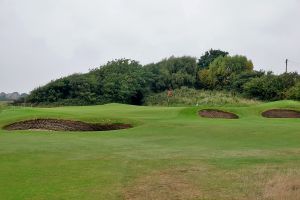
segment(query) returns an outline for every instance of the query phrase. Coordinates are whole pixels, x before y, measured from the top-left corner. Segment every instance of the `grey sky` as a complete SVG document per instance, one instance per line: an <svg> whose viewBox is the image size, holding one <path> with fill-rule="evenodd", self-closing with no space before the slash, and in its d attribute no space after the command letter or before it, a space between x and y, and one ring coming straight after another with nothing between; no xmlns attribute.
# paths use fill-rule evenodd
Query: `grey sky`
<svg viewBox="0 0 300 200"><path fill-rule="evenodd" d="M294 0L25 0L0 0L0 91L9 92L16 91L27 92L54 79L77 72L85 72L115 58L129 58L138 60L143 64L158 61L163 58L173 55L177 56L188 55L199 57L207 50L211 48L226 50L233 54L240 54L248 56L254 63L256 69L272 70L278 73L284 72L284 58L291 58L290 71L300 70L300 0Z"/></svg>

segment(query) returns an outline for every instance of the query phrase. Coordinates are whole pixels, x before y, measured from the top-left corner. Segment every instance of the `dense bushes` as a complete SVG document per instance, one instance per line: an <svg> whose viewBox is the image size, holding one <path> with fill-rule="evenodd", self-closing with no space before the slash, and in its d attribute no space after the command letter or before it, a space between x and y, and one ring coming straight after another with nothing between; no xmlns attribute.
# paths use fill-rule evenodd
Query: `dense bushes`
<svg viewBox="0 0 300 200"><path fill-rule="evenodd" d="M53 81L46 85L33 90L27 98L26 101L35 104L54 104L69 105L75 104L86 105L96 103L96 97L95 90L96 92L95 82L95 78L89 74L75 74L70 76Z"/></svg>
<svg viewBox="0 0 300 200"><path fill-rule="evenodd" d="M292 95L287 95L287 91L291 89L299 80L300 76L296 73L286 73L278 76L271 73L267 73L267 75L255 78L244 84L244 88L243 92L249 97L253 98L257 98L263 100L278 100L288 98L293 98L297 95L296 94ZM296 93L296 90L293 91ZM292 93L292 91L289 92Z"/></svg>
<svg viewBox="0 0 300 200"><path fill-rule="evenodd" d="M296 86L291 87L286 93L286 97L289 99L300 100L300 82L298 82L294 85Z"/></svg>
<svg viewBox="0 0 300 200"><path fill-rule="evenodd" d="M199 73L199 79L201 84L204 88L211 89L224 89L229 87L231 83L231 79L235 76L242 73L248 72L252 72L253 70L253 66L252 62L245 57L243 56L232 56L234 57L228 56L221 56L217 58L209 65L208 69L200 70Z"/></svg>
<svg viewBox="0 0 300 200"><path fill-rule="evenodd" d="M184 91L191 91L185 93L193 96L183 98L194 98L193 95L199 95L191 89L200 89L226 91L233 96L237 95L256 99L265 100L294 99L300 100L300 76L296 73L287 73L280 75L253 70L253 63L244 56L229 56L227 52L216 50L210 50L203 55L197 62L196 58L187 56L181 57L171 57L156 63L152 63L144 66L140 65L137 61L126 59L115 60L108 63L85 74L76 74L53 81L32 91L28 97L24 99L25 102L38 105L80 105L101 104L113 102L140 105L144 103L146 96L152 96L153 98L146 98L147 103L152 102L154 98L158 96L152 93L160 93L159 95L166 95L165 90L174 89L178 92L180 88L185 87Z"/></svg>
<svg viewBox="0 0 300 200"><path fill-rule="evenodd" d="M203 55L201 57L198 61L198 65L200 68L201 69L208 68L211 63L217 58L221 56L222 57L224 57L228 55L228 52L223 51L219 50L214 50L212 49L208 51Z"/></svg>
<svg viewBox="0 0 300 200"><path fill-rule="evenodd" d="M151 77L149 73L137 62L132 60L126 59L121 59L110 62L103 66L90 72L94 76L96 80L95 84L97 89L96 93L98 97L98 102L103 103L114 102L131 104L140 105L144 97L149 91Z"/></svg>
<svg viewBox="0 0 300 200"><path fill-rule="evenodd" d="M265 73L262 71L245 71L238 74L231 75L230 80L230 82L229 87L226 87L226 90L230 90L234 92L236 92L242 94L244 91L244 84L248 82L254 78L258 78L259 77L264 76Z"/></svg>
<svg viewBox="0 0 300 200"><path fill-rule="evenodd" d="M188 57L181 57L177 58L175 57L171 57L161 61L157 63L153 63L145 66L144 69L151 74L152 80L151 86L151 90L155 92L163 91L167 89L171 88L175 89L184 86L191 87L195 87L197 82L197 74L199 70L197 65L196 58Z"/></svg>
<svg viewBox="0 0 300 200"><path fill-rule="evenodd" d="M150 77L138 62L126 59L121 59L119 60L111 61L99 68L93 70L89 73L85 74L76 74L50 82L50 83L42 87L33 90L26 101L35 104L45 104L68 105L79 105L100 104L114 102L132 104L141 104L144 96L149 91Z"/></svg>

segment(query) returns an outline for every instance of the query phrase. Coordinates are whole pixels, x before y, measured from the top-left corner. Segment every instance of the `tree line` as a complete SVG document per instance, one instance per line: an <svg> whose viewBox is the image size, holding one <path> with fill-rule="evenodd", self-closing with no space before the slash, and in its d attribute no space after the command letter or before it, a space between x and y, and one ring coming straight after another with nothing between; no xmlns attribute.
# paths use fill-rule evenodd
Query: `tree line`
<svg viewBox="0 0 300 200"><path fill-rule="evenodd" d="M167 58L155 63L148 64L143 66L138 61L127 59L118 59L109 62L84 74L75 74L55 80L43 86L36 88L26 97L16 102L17 103L25 102L36 105L82 105L103 104L112 102L139 105L143 104L144 98L150 94L183 87L211 90L225 90L234 93L238 93L248 98L252 98L267 101L286 99L300 100L300 76L296 72L277 75L271 72L259 71L254 70L252 61L246 57L238 55L234 56L230 56L228 52L212 49L204 53L199 59L188 56Z"/></svg>

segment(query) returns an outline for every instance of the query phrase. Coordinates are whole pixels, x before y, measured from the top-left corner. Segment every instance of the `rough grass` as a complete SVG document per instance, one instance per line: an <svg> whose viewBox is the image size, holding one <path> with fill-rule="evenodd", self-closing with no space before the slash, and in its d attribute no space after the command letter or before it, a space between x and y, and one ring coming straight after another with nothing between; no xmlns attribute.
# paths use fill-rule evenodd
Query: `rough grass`
<svg viewBox="0 0 300 200"><path fill-rule="evenodd" d="M7 102L3 101L0 101L0 112L6 108L7 106Z"/></svg>
<svg viewBox="0 0 300 200"><path fill-rule="evenodd" d="M264 194L264 198L267 200L289 200L293 199L296 200L300 199L300 175L291 174L289 175L277 175L272 179L269 181L265 188Z"/></svg>
<svg viewBox="0 0 300 200"><path fill-rule="evenodd" d="M202 197L200 188L185 176L185 174L187 171L186 169L169 170L153 173L149 175L142 176L131 185L124 189L123 194L125 200L140 200L144 199L151 200L165 200L188 199L198 199Z"/></svg>
<svg viewBox="0 0 300 200"><path fill-rule="evenodd" d="M108 132L87 132L83 133L34 131L10 131L0 130L0 199L10 200L21 199L71 199L136 200L162 199L229 200L278 200L284 199L295 200L299 199L300 149L300 119L266 119L261 116L261 112L269 109L284 108L300 110L300 103L292 101L283 101L242 107L224 106L218 109L239 114L240 120L208 119L199 117L197 113L201 109L214 109L214 106L185 107L143 107L114 104L99 106L47 108L10 108L3 110L0 114L0 128L15 121L37 118L58 118L91 122L112 122L131 123L135 124L135 128Z"/></svg>
<svg viewBox="0 0 300 200"><path fill-rule="evenodd" d="M232 94L233 93L222 91L212 91L198 90L187 88L180 88L182 89L177 89L173 91L173 97L168 97L166 92L159 93L155 94L151 94L151 95L145 98L145 105L156 106L190 106L211 105L215 105L222 106L227 105L240 106L253 105L261 103L260 101L243 98L241 96Z"/></svg>

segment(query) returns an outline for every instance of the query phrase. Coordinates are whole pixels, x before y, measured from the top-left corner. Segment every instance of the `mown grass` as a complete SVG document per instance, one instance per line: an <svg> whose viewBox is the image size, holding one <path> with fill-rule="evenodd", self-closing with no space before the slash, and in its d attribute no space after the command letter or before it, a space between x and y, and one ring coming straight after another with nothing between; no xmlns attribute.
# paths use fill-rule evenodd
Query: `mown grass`
<svg viewBox="0 0 300 200"><path fill-rule="evenodd" d="M3 101L0 101L0 112L6 108L7 108L7 102Z"/></svg>
<svg viewBox="0 0 300 200"><path fill-rule="evenodd" d="M168 97L167 92L158 93L149 95L145 99L145 105L154 106L195 106L203 105L234 106L240 106L255 105L261 103L260 101L251 99L247 99L242 97L238 94L234 94L229 92L223 91L215 91L197 90L189 88L183 88L179 89L175 89L173 92L173 96Z"/></svg>
<svg viewBox="0 0 300 200"><path fill-rule="evenodd" d="M214 108L214 106L184 107L142 107L114 104L99 106L47 108L11 108L3 110L0 114L0 127L18 120L37 118L56 118L73 119L94 122L127 122L132 123L136 126L131 129L107 132L87 132L83 133L34 131L17 131L11 132L0 129L0 199L103 199L108 200L131 199L182 199L217 200L288 199L299 196L299 182L297 178L300 174L300 119L266 119L261 117L260 113L265 110L275 108L291 108L300 110L300 103L292 101L282 101L241 107L227 106L217 108L238 114L241 118L237 120L207 119L197 116L197 110L205 108Z"/></svg>

